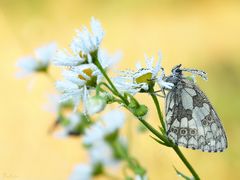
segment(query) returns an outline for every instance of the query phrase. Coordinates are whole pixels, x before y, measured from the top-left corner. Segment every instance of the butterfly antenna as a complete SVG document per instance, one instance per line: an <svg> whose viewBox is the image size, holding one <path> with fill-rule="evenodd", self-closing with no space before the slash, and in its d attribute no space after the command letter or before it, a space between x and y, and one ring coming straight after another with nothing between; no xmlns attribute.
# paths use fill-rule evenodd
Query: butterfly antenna
<svg viewBox="0 0 240 180"><path fill-rule="evenodd" d="M195 69L191 68L184 68L180 70L191 73L194 75L197 75L201 77L202 79L207 80L208 79L207 74L205 71Z"/></svg>

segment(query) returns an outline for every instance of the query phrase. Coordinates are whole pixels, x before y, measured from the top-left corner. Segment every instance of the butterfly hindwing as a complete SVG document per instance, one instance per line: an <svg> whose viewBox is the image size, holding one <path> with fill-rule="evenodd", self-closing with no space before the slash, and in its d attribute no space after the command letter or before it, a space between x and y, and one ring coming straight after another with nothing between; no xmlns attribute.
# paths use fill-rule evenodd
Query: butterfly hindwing
<svg viewBox="0 0 240 180"><path fill-rule="evenodd" d="M203 151L214 152L222 151L227 148L227 139L225 133L218 116L205 94L191 81L186 79L181 79L173 89L168 92L166 99L166 118L167 134L170 139L176 144L187 148L198 149Z"/></svg>

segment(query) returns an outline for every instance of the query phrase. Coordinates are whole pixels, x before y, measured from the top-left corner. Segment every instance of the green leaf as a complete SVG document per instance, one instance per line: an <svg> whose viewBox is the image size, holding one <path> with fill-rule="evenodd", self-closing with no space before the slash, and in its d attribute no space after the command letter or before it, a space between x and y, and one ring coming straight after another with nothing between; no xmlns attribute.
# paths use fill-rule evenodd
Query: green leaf
<svg viewBox="0 0 240 180"><path fill-rule="evenodd" d="M150 137L158 143L165 146L169 147L171 146L162 141L150 135Z"/></svg>
<svg viewBox="0 0 240 180"><path fill-rule="evenodd" d="M179 176L186 180L193 180L194 178L192 176L192 178L185 175L179 171L174 167L175 170L178 176Z"/></svg>
<svg viewBox="0 0 240 180"><path fill-rule="evenodd" d="M97 164L94 164L93 171L93 175L96 176L102 174L103 174L104 170L104 168L103 164L99 163L95 163Z"/></svg>
<svg viewBox="0 0 240 180"><path fill-rule="evenodd" d="M114 142L118 139L119 135L119 131L117 130L113 132L107 135L106 135L104 139L109 143L110 143L110 144Z"/></svg>

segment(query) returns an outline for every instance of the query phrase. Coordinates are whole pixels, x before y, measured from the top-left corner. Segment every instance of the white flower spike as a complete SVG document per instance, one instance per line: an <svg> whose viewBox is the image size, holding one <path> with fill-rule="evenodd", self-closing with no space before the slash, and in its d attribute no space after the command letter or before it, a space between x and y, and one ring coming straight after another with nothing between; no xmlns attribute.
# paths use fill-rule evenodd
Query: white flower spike
<svg viewBox="0 0 240 180"><path fill-rule="evenodd" d="M69 180L91 180L92 178L93 171L93 167L89 164L80 164L76 166L75 167L72 173L69 178Z"/></svg>
<svg viewBox="0 0 240 180"><path fill-rule="evenodd" d="M90 158L90 160L92 164L96 164L100 163L104 165L105 166L109 166L116 165L118 161L114 158L114 156L112 148L104 141L98 141L94 143L89 150Z"/></svg>
<svg viewBox="0 0 240 180"><path fill-rule="evenodd" d="M83 95L83 91L82 89L78 89L80 88L75 84L69 81L57 81L56 86L57 89L62 93L60 98L60 102L66 102L72 100L74 102L75 108L78 106Z"/></svg>
<svg viewBox="0 0 240 180"><path fill-rule="evenodd" d="M35 54L34 56L30 56L19 59L17 63L17 66L21 68L22 72L21 70L18 74L17 72L17 76L22 77L31 74L35 72L46 72L53 57L56 51L57 46L56 43L51 43L47 45L46 45L35 50Z"/></svg>
<svg viewBox="0 0 240 180"><path fill-rule="evenodd" d="M83 139L84 144L90 145L96 143L96 142L104 139L104 137L108 135L121 128L124 124L125 118L123 112L115 110L108 112L102 119L98 121L93 125L90 128L86 129ZM114 119L112 118L113 116L114 118Z"/></svg>
<svg viewBox="0 0 240 180"><path fill-rule="evenodd" d="M79 57L81 56L77 53L78 54L73 54L73 55L70 53L65 49L63 50L58 50L53 58L53 64L57 66L76 66L81 64L86 60L82 57Z"/></svg>
<svg viewBox="0 0 240 180"><path fill-rule="evenodd" d="M97 68L94 64L81 64L83 65L73 67L69 70L64 70L63 72L64 80L62 81L58 81L56 85L58 90L62 93L61 97L61 101L64 101L73 100L75 105L75 109L76 111L81 101L83 104L84 111L87 115L88 112L87 112L85 107L89 97L91 93L91 91L94 91L96 86L101 80L103 77L99 70Z"/></svg>
<svg viewBox="0 0 240 180"><path fill-rule="evenodd" d="M77 33L75 37L74 37L70 46L72 53L69 53L66 49L57 51L56 55L54 56L53 63L58 66L78 66L85 63L92 63L92 59L90 55L90 53L94 52L99 49L99 47L104 36L104 32L99 21L98 22L95 18L91 18L91 32L84 26L81 31L77 30Z"/></svg>
<svg viewBox="0 0 240 180"><path fill-rule="evenodd" d="M90 53L95 51L98 49L103 38L105 33L99 21L98 21L94 18L92 18L91 21L91 28L92 32L91 32L85 27L82 28L82 31L77 31L77 35L76 36L73 40L71 44L71 48L73 51L73 52L77 54L77 53L81 52L85 54L90 54Z"/></svg>
<svg viewBox="0 0 240 180"><path fill-rule="evenodd" d="M83 120L82 121L82 116L78 113L72 113L67 117L68 121L68 124L65 125L63 130L59 131L55 133L55 136L59 138L65 138L69 136L69 134L70 134L75 131L75 130Z"/></svg>

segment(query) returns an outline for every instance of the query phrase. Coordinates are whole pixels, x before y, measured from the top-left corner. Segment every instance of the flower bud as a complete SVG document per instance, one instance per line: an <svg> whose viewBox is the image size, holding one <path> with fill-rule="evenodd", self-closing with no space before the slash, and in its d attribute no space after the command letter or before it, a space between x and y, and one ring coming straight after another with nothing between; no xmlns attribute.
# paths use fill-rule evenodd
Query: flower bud
<svg viewBox="0 0 240 180"><path fill-rule="evenodd" d="M139 105L138 107L133 109L134 116L135 115L138 117L142 117L146 115L148 111L148 110L147 106L143 105Z"/></svg>
<svg viewBox="0 0 240 180"><path fill-rule="evenodd" d="M87 113L90 115L92 115L96 113L100 112L104 109L106 105L106 101L103 97L99 96L95 96L91 97L87 100L86 105Z"/></svg>
<svg viewBox="0 0 240 180"><path fill-rule="evenodd" d="M131 100L128 106L129 108L134 109L138 108L139 106L138 102L134 100Z"/></svg>

